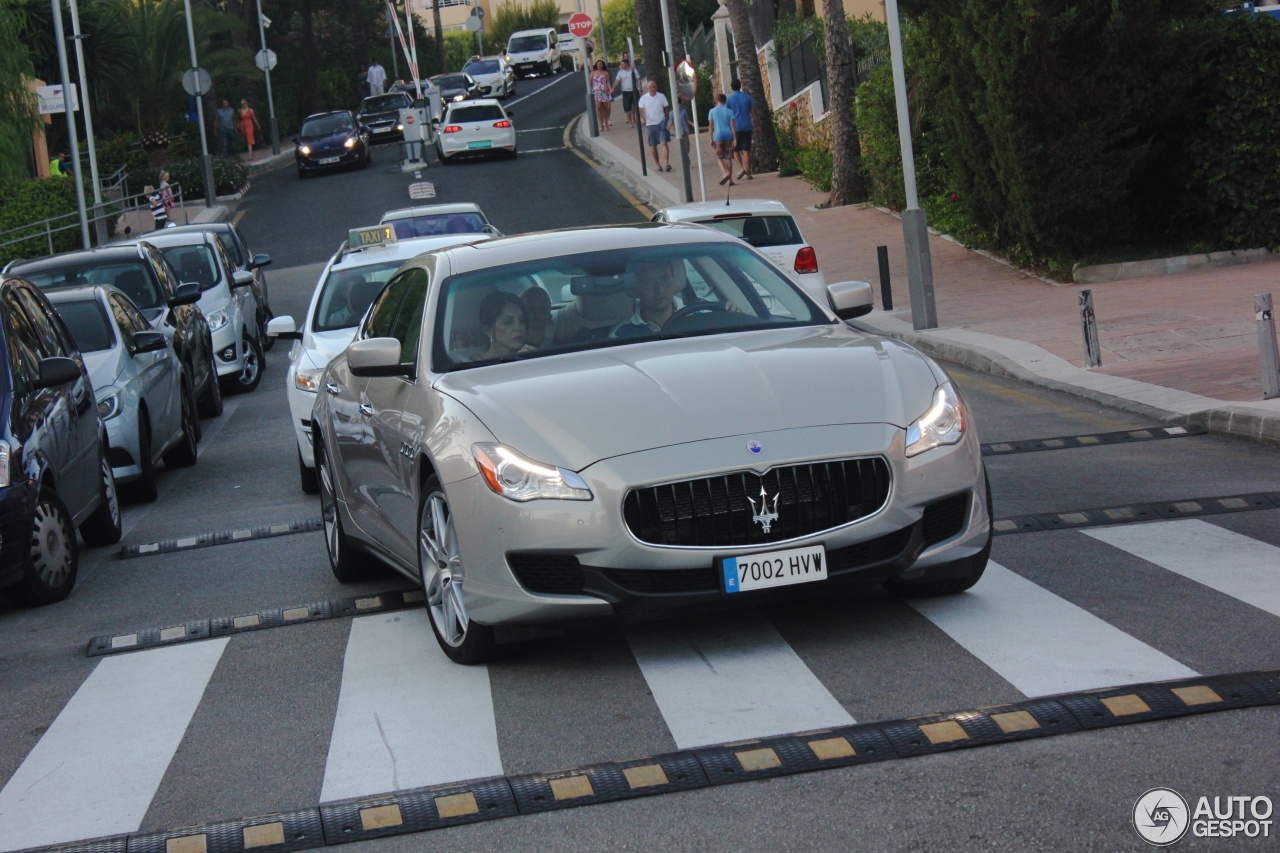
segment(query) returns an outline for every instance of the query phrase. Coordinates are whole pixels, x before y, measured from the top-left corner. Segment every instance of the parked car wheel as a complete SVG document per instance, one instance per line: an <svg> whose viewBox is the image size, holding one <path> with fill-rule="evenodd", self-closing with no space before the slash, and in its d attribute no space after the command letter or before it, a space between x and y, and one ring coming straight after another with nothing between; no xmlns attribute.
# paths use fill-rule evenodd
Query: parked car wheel
<svg viewBox="0 0 1280 853"><path fill-rule="evenodd" d="M424 485L424 497L420 511L419 530L419 569L432 629L441 648L450 659L459 664L476 664L491 661L498 656L494 628L473 622L468 616L461 588L464 567L447 498L437 478L433 476Z"/></svg>
<svg viewBox="0 0 1280 853"><path fill-rule="evenodd" d="M164 454L163 459L166 465L171 468L182 468L194 465L198 457L199 421L189 383L184 381L182 389L182 437L179 443Z"/></svg>
<svg viewBox="0 0 1280 853"><path fill-rule="evenodd" d="M119 541L122 535L122 521L114 478L104 453L100 457L101 495L101 503L94 511L80 526L80 532L86 544L93 548L113 544Z"/></svg>
<svg viewBox="0 0 1280 853"><path fill-rule="evenodd" d="M300 452L298 452L298 465L302 491L306 494L317 494L320 490L319 480L316 468L306 466L301 456Z"/></svg>
<svg viewBox="0 0 1280 853"><path fill-rule="evenodd" d="M272 349L275 344L275 338L267 335L267 326L270 320L274 318L274 314L269 307L264 307L259 315L259 323L258 338L262 351L266 352Z"/></svg>
<svg viewBox="0 0 1280 853"><path fill-rule="evenodd" d="M121 490L128 499L135 502L146 503L154 502L157 497L157 487L152 459L152 441L150 425L144 411L140 411L138 430L138 462L141 473L137 479L130 483L122 484Z"/></svg>
<svg viewBox="0 0 1280 853"><path fill-rule="evenodd" d="M256 389L260 383L262 374L265 369L265 356L258 341L246 333L242 335L240 346L244 366L240 372L232 377L228 377L228 390L234 393L247 393Z"/></svg>
<svg viewBox="0 0 1280 853"><path fill-rule="evenodd" d="M223 410L222 388L210 356L209 375L205 390L198 401L198 412L201 418L210 418L220 416Z"/></svg>
<svg viewBox="0 0 1280 853"><path fill-rule="evenodd" d="M78 567L78 546L70 512L54 490L46 486L40 486L31 528L30 547L21 581L4 591L13 603L24 606L36 606L49 604L65 599L75 584Z"/></svg>
<svg viewBox="0 0 1280 853"><path fill-rule="evenodd" d="M371 559L351 544L342 528L341 518L337 503L332 468L324 448L321 444L316 450L317 471L319 475L321 505L326 547L332 572L339 582L350 583L368 579L376 573Z"/></svg>

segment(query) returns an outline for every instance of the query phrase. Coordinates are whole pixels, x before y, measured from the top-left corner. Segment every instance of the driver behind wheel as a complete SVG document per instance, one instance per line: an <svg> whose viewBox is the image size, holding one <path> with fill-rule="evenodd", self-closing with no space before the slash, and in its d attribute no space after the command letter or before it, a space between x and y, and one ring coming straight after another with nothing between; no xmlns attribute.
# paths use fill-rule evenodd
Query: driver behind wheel
<svg viewBox="0 0 1280 853"><path fill-rule="evenodd" d="M676 294L687 285L683 261L676 259L648 259L635 261L629 271L637 282L632 291L635 307L632 317L617 326L611 334L618 338L645 336L659 332L674 313L683 307L683 301Z"/></svg>

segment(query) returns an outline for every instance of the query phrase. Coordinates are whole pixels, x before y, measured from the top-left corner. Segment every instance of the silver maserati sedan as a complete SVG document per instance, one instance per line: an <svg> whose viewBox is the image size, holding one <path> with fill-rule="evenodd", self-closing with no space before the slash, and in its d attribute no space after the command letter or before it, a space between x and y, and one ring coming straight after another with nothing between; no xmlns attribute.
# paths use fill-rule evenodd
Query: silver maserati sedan
<svg viewBox="0 0 1280 853"><path fill-rule="evenodd" d="M375 300L348 349L328 364L313 411L313 437L330 565L340 581L362 580L382 562L421 584L438 644L457 663L491 660L505 643L534 635L547 623L645 615L827 593L840 586L880 584L902 595L942 595L968 590L985 570L991 546L991 503L973 418L955 384L935 362L903 343L862 333L842 322L871 310L870 285L845 281L827 287L828 306L819 305L750 245L703 226L646 224L545 232L461 245L420 255L401 268Z"/></svg>

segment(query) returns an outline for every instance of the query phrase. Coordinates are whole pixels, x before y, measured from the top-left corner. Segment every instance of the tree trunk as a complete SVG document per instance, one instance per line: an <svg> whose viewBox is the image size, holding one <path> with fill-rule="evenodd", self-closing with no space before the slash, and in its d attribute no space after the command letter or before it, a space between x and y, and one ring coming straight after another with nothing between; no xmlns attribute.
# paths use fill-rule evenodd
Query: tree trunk
<svg viewBox="0 0 1280 853"><path fill-rule="evenodd" d="M829 97L830 144L833 164L831 192L827 203L828 207L846 205L865 198L866 193L860 163L860 144L855 125L853 106L856 85L853 53L851 48L842 0L824 0L824 21L826 52L826 69Z"/></svg>
<svg viewBox="0 0 1280 853"><path fill-rule="evenodd" d="M661 54L665 48L665 39L661 13L660 0L636 0L635 4L638 23L643 43L642 48L645 77L657 81L660 91L667 92L667 81Z"/></svg>
<svg viewBox="0 0 1280 853"><path fill-rule="evenodd" d="M800 0L800 5L799 14L803 17L812 17L815 15L814 0Z"/></svg>
<svg viewBox="0 0 1280 853"><path fill-rule="evenodd" d="M735 47L738 60L737 73L743 89L753 100L756 107L753 118L752 161L753 171L762 172L772 171L778 169L779 155L772 106L764 92L760 65L748 8L748 0L725 0L725 5L730 15Z"/></svg>
<svg viewBox="0 0 1280 853"><path fill-rule="evenodd" d="M778 17L782 17L787 15L794 16L797 14L797 9L796 0L778 0L776 7L776 12Z"/></svg>

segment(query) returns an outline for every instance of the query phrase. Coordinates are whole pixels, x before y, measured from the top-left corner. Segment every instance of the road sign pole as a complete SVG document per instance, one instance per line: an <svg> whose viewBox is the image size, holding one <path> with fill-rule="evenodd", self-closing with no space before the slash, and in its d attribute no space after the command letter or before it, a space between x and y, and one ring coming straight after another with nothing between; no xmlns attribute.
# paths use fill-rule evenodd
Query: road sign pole
<svg viewBox="0 0 1280 853"><path fill-rule="evenodd" d="M72 38L75 44L76 57L82 104L81 108L85 127L91 186L94 202L94 213L93 218L95 234L99 245L105 244L108 239L106 224L103 218L103 209L90 101L83 49L83 38L80 32L77 4L76 0L69 0L69 9L72 28Z"/></svg>
<svg viewBox="0 0 1280 853"><path fill-rule="evenodd" d="M588 125L591 137L598 137L600 133L596 115L595 101L591 88L591 70L586 45L587 37L594 28L594 23L590 17L581 11L582 2L579 0L579 11L569 19L569 33L577 38L579 55L582 59L585 87L585 101Z"/></svg>
<svg viewBox="0 0 1280 853"><path fill-rule="evenodd" d="M193 74L196 80L195 92L201 149L202 170L206 207L213 207L216 201L216 193L206 131L203 104L203 93L199 85L199 73ZM184 0L190 59L193 71L197 69L198 65L190 0Z"/></svg>
<svg viewBox="0 0 1280 853"><path fill-rule="evenodd" d="M257 11L261 45L264 61L263 63L269 114L269 123L273 155L280 155L280 146L278 130L273 101L270 73L270 61L271 55L268 51L265 40L265 29L261 6L261 0L257 0Z"/></svg>
<svg viewBox="0 0 1280 853"><path fill-rule="evenodd" d="M69 143L73 160L73 170L72 179L74 183L83 249L87 249L91 247L86 211L86 207L80 165L77 130L74 116L65 43L60 0L52 0L53 19L58 60L64 95L64 109L67 123Z"/></svg>

